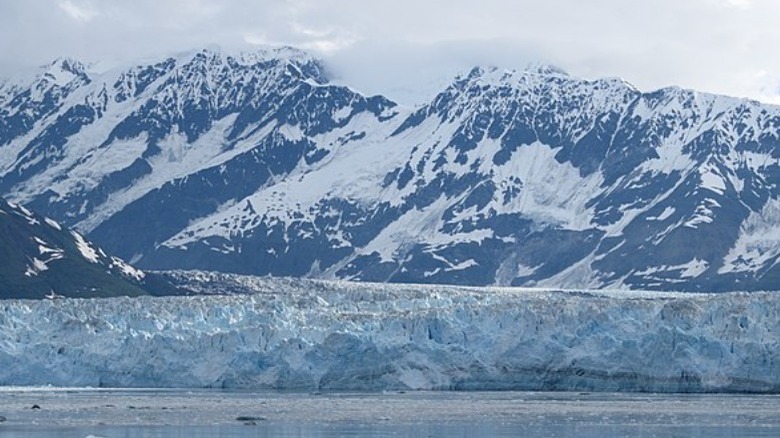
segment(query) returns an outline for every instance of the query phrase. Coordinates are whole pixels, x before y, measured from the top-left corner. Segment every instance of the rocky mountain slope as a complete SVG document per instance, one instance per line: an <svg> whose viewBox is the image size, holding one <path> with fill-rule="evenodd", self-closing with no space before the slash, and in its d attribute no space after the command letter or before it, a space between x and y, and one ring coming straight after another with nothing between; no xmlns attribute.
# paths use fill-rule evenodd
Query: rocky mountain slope
<svg viewBox="0 0 780 438"><path fill-rule="evenodd" d="M109 256L77 232L65 230L55 221L32 213L24 207L8 203L0 198L0 288L0 299L18 298L99 297L126 295L133 296L155 293L163 294L175 291L173 286L155 276L150 276L126 263L117 257Z"/></svg>
<svg viewBox="0 0 780 438"><path fill-rule="evenodd" d="M480 67L457 79L431 102L419 108L404 108L380 96L369 97L330 82L323 64L297 49L279 48L244 55L205 50L99 73L73 60L58 60L27 81L9 81L0 86L0 194L78 229L106 249L146 269L195 268L232 272L399 282L634 288L695 291L776 289L780 280L780 204L778 200L780 107L671 87L645 94L619 79L583 80L543 65L516 72Z"/></svg>

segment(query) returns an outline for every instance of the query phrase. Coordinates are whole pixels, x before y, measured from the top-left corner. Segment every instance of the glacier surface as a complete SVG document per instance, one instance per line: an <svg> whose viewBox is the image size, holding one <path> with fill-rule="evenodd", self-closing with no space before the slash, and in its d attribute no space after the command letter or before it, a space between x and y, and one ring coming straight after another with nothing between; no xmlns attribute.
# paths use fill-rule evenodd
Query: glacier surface
<svg viewBox="0 0 780 438"><path fill-rule="evenodd" d="M65 299L40 301L12 300L0 302L0 385L108 386L113 387L211 387L325 390L440 389L493 389L681 392L720 391L779 392L780 384L780 295L773 293L686 294L649 292L585 291L374 284L234 276L193 272L179 275L201 293L230 290L249 293L156 298Z"/></svg>

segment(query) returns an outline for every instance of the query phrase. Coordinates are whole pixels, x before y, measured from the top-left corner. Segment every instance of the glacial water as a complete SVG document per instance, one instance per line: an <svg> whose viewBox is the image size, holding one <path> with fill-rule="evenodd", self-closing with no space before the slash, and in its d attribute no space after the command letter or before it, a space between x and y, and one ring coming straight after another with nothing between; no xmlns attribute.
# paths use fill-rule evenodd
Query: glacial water
<svg viewBox="0 0 780 438"><path fill-rule="evenodd" d="M366 393L251 392L208 390L134 390L23 388L0 388L0 413L6 420L0 423L0 437L188 437L330 437L353 436L400 437L576 436L583 437L626 436L644 437L663 436L696 437L780 436L780 396L719 394L710 395L525 392L400 392Z"/></svg>

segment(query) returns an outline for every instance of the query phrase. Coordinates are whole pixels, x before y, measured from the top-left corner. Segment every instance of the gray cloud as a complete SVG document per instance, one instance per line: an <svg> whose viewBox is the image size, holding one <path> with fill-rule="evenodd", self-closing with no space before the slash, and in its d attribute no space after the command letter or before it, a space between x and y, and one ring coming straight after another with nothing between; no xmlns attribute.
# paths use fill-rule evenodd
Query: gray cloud
<svg viewBox="0 0 780 438"><path fill-rule="evenodd" d="M409 102L419 95L428 96L458 73L478 63L515 68L530 62L548 62L584 77L621 76L645 91L672 84L709 91L779 102L780 57L773 56L780 42L780 2L773 0L656 0L649 2L618 0L482 0L478 2L461 0L284 0L245 1L241 0L0 0L0 68L6 72L25 65L42 64L62 54L89 60L116 60L148 56L214 44L230 47L255 44L291 44L313 51L328 60L343 81L369 93L383 92Z"/></svg>

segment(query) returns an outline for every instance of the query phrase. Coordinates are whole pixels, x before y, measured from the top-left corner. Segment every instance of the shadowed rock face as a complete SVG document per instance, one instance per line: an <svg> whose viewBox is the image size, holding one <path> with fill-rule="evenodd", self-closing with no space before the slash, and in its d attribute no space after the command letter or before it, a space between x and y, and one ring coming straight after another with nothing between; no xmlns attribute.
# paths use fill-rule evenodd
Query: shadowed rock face
<svg viewBox="0 0 780 438"><path fill-rule="evenodd" d="M9 127L0 141L0 193L79 230L106 249L146 269L197 268L239 273L398 282L713 291L776 289L780 280L780 202L778 198L780 109L755 102L673 88L643 93L619 79L582 80L548 66L516 71L477 68L457 79L424 107L403 108L380 96L368 97L329 82L322 63L295 49L274 49L249 55L207 50L99 74L75 62L55 62L29 83L0 86L0 111Z"/></svg>
<svg viewBox="0 0 780 438"><path fill-rule="evenodd" d="M176 293L175 288L155 275L149 276L118 258L106 255L101 249L86 240L77 232L64 229L55 221L35 214L23 207L8 203L0 198L0 287L0 299L19 298L106 297L125 295L134 296L152 293L161 294Z"/></svg>
<svg viewBox="0 0 780 438"><path fill-rule="evenodd" d="M780 392L780 354L775 347L780 335L780 295L769 293L692 294L652 292L578 292L490 288L479 289L429 285L396 285L250 277L198 272L176 272L166 277L191 293L234 292L242 295L159 298L116 298L103 300L7 301L0 317L0 360L9 365L0 369L0 385L26 385L142 387L210 387L363 390L398 389L504 389L527 390L684 392Z"/></svg>

